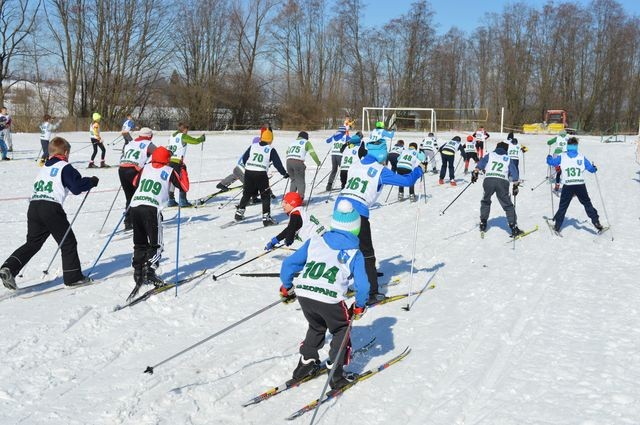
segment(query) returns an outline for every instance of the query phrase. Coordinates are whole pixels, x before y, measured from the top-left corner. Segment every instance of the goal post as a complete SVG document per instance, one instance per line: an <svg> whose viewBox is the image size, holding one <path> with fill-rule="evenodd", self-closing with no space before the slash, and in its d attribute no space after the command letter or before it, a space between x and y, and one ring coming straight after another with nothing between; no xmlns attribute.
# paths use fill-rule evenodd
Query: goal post
<svg viewBox="0 0 640 425"><path fill-rule="evenodd" d="M436 133L437 127L436 110L432 108L398 107L363 107L361 128L363 132L370 132L375 126L375 122L382 121L385 123L385 127L389 128L394 127L401 131L415 131L427 133L430 132Z"/></svg>

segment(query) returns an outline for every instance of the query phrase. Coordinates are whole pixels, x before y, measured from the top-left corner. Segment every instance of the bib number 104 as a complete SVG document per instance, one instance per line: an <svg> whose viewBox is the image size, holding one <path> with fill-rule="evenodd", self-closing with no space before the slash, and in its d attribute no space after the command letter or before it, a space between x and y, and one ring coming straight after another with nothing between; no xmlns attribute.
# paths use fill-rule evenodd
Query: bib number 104
<svg viewBox="0 0 640 425"><path fill-rule="evenodd" d="M322 262L309 261L305 265L305 271L302 277L305 278L309 278L313 280L316 280L320 278L324 278L331 284L335 283L337 275L339 269L334 266L325 271L326 263Z"/></svg>
<svg viewBox="0 0 640 425"><path fill-rule="evenodd" d="M347 188L352 190L355 191L359 191L364 194L366 191L369 182L368 180L364 180L358 177L353 177L348 180L348 181L346 185Z"/></svg>

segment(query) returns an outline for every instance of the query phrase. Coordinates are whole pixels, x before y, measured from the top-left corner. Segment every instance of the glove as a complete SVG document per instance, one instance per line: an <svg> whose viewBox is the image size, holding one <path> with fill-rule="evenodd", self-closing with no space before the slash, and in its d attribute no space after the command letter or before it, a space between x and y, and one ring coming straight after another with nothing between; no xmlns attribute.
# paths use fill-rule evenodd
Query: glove
<svg viewBox="0 0 640 425"><path fill-rule="evenodd" d="M477 182L479 176L479 172L478 169L474 169L472 172L471 181L471 183L473 183Z"/></svg>
<svg viewBox="0 0 640 425"><path fill-rule="evenodd" d="M512 190L512 194L514 197L518 195L519 191L519 183L517 182L516 181L513 185Z"/></svg>
<svg viewBox="0 0 640 425"><path fill-rule="evenodd" d="M286 179L290 178L290 175L287 173L286 173L282 176Z"/></svg>
<svg viewBox="0 0 640 425"><path fill-rule="evenodd" d="M206 138L205 134L202 134L199 139L201 141L199 142L203 142L207 139Z"/></svg>
<svg viewBox="0 0 640 425"><path fill-rule="evenodd" d="M598 169L596 165L592 163L593 169L594 167L594 172L597 172L598 170Z"/></svg>
<svg viewBox="0 0 640 425"><path fill-rule="evenodd" d="M366 311L366 306L364 307L360 307L356 306L355 301L351 306L349 310L350 315L354 320L358 320L363 316Z"/></svg>
<svg viewBox="0 0 640 425"><path fill-rule="evenodd" d="M525 146L521 146L523 147L521 148L524 153L526 153L528 150L529 149Z"/></svg>
<svg viewBox="0 0 640 425"><path fill-rule="evenodd" d="M280 288L280 297L282 302L286 304L287 304L291 303L295 301L296 297L295 291L293 285L292 287L288 289L284 287L284 285L283 284Z"/></svg>
<svg viewBox="0 0 640 425"><path fill-rule="evenodd" d="M97 187L99 182L99 178L97 176L94 176L90 177L92 187Z"/></svg>
<svg viewBox="0 0 640 425"><path fill-rule="evenodd" d="M275 248L279 241L276 237L274 237L266 244L265 249L266 251L270 251Z"/></svg>

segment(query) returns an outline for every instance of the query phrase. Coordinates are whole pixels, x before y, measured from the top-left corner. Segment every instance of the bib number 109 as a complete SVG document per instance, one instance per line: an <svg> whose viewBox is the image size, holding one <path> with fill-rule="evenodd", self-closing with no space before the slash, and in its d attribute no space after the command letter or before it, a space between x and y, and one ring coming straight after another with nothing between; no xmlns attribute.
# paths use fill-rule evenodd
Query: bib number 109
<svg viewBox="0 0 640 425"><path fill-rule="evenodd" d="M143 192L150 192L155 195L157 196L160 192L162 188L162 184L159 182L149 179L143 179L140 184L140 190Z"/></svg>

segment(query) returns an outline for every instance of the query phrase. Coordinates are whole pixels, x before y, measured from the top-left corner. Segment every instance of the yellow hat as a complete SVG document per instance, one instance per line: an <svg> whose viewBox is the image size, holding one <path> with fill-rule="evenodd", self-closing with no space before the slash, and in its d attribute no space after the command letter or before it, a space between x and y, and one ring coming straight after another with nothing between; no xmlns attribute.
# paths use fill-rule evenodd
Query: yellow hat
<svg viewBox="0 0 640 425"><path fill-rule="evenodd" d="M266 129L261 135L261 141L265 142L270 143L273 141L273 134L271 130L270 129Z"/></svg>
<svg viewBox="0 0 640 425"><path fill-rule="evenodd" d="M95 121L99 121L101 119L101 115L99 113L95 112L94 112L92 116L92 119Z"/></svg>

